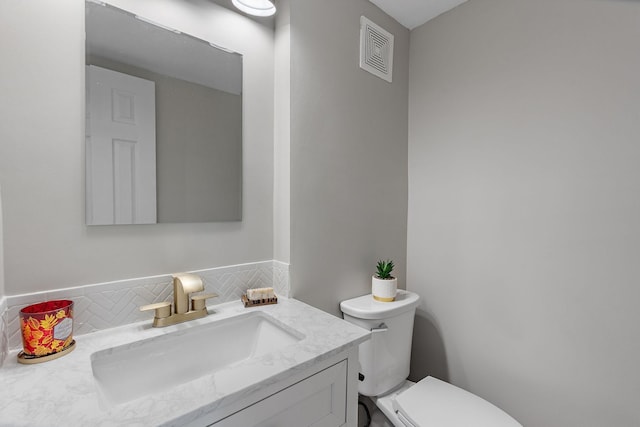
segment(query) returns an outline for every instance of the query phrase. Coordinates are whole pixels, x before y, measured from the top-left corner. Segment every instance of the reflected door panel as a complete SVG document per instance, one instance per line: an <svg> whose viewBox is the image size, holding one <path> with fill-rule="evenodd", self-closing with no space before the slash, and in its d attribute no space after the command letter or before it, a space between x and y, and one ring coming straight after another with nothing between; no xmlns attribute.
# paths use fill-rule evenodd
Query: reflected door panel
<svg viewBox="0 0 640 427"><path fill-rule="evenodd" d="M155 86L154 82L95 66L87 66L88 97L87 108L88 115L86 148L87 174L87 224L92 225L125 224L145 224L156 223L156 159Z"/></svg>

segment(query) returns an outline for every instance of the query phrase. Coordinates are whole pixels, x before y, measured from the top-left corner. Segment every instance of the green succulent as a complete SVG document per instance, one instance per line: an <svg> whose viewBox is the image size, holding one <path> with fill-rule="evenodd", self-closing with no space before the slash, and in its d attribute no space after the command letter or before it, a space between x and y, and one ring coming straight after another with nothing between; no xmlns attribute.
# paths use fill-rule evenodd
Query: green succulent
<svg viewBox="0 0 640 427"><path fill-rule="evenodd" d="M379 260L377 264L377 271L376 276L381 279L392 279L391 273L394 267L394 264L392 260Z"/></svg>

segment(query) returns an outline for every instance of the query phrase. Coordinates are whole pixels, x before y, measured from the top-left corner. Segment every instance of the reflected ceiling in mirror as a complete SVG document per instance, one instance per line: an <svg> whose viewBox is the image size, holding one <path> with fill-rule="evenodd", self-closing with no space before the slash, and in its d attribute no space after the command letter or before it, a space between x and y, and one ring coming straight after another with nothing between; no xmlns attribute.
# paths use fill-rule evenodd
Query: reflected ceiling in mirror
<svg viewBox="0 0 640 427"><path fill-rule="evenodd" d="M88 225L239 221L242 216L242 56L204 41L149 21L112 6L86 2L86 44L87 88L86 111L86 217Z"/></svg>

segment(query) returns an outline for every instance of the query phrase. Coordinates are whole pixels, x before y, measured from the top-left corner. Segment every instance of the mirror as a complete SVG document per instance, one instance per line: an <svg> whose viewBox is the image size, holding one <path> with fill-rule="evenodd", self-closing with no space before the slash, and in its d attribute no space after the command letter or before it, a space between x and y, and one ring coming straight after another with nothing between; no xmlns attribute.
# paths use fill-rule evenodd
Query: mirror
<svg viewBox="0 0 640 427"><path fill-rule="evenodd" d="M242 220L242 56L199 39L162 26L109 5L86 1L86 224L91 225L236 221Z"/></svg>

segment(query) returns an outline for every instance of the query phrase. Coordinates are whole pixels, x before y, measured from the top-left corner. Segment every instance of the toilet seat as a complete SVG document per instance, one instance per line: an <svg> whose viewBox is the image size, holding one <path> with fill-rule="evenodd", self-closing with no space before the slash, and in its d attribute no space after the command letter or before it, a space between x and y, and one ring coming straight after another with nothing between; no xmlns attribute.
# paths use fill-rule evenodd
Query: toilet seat
<svg viewBox="0 0 640 427"><path fill-rule="evenodd" d="M401 414L403 413L399 412L396 415L396 416L401 423L403 425L407 427L418 427L420 426L416 426L410 421Z"/></svg>
<svg viewBox="0 0 640 427"><path fill-rule="evenodd" d="M486 427L523 427L519 423L505 412L483 399L469 392L432 377L427 377L411 387L396 395L393 401L393 408L401 422L408 427L458 427L463 426Z"/></svg>

